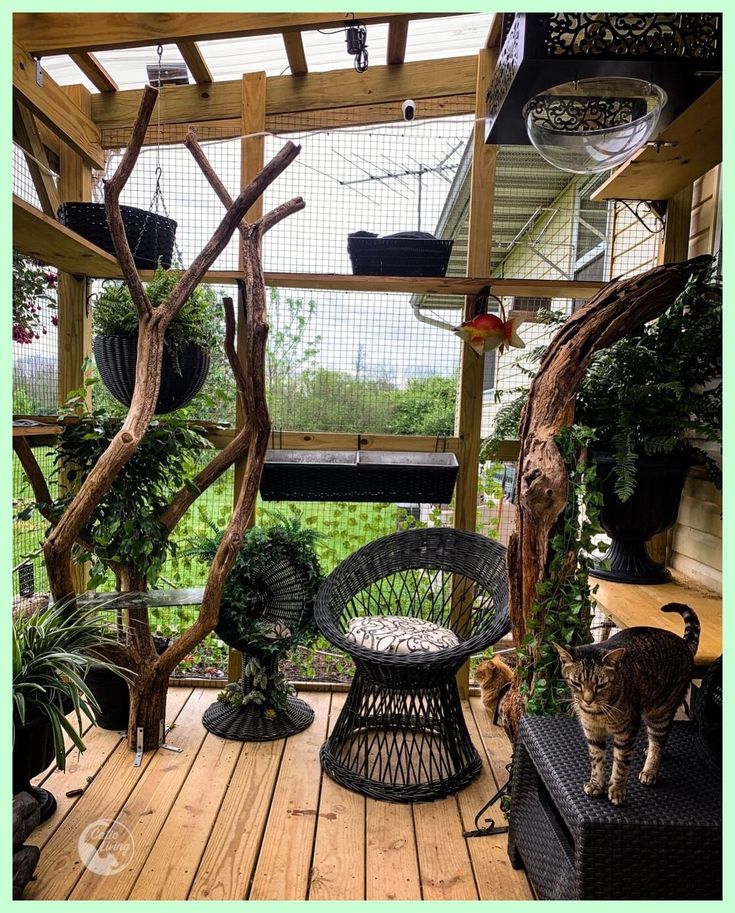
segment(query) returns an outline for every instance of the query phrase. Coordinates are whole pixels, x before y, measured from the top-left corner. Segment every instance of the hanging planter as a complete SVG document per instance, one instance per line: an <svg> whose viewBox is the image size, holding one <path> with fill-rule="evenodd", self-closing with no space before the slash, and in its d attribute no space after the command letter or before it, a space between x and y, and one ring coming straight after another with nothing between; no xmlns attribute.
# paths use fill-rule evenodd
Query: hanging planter
<svg viewBox="0 0 735 913"><path fill-rule="evenodd" d="M210 368L210 354L194 342L180 347L175 356L169 351L164 349L161 383L154 414L164 414L183 407L189 403L204 385ZM102 380L109 392L122 404L130 406L135 386L135 377L137 358L137 334L133 335L96 336L93 345L95 361Z"/></svg>
<svg viewBox="0 0 735 913"><path fill-rule="evenodd" d="M379 238L376 234L360 231L348 235L348 250L355 275L414 276L435 276L440 277L445 275L453 244L453 240L439 239L428 233L417 231L401 232Z"/></svg>
<svg viewBox="0 0 735 913"><path fill-rule="evenodd" d="M192 293L166 331L160 388L155 410L156 415L171 412L188 404L204 385L210 368L210 350L218 341L216 330L218 319L215 296L209 287L199 286ZM123 284L108 284L94 303L93 320L95 335L93 347L95 359L101 378L110 393L122 404L129 406L134 392L137 360L137 318L128 287ZM153 308L157 307L167 299L178 279L176 271L159 268L145 290Z"/></svg>
<svg viewBox="0 0 735 913"><path fill-rule="evenodd" d="M262 500L382 502L451 503L459 464L454 453L426 453L370 451L344 452L290 450L270 450L266 456L260 490Z"/></svg>
<svg viewBox="0 0 735 913"><path fill-rule="evenodd" d="M165 268L170 268L177 224L173 219L146 210L123 205L121 211L126 234L137 269L155 269L159 263ZM109 229L104 203L68 202L61 205L57 213L59 222L114 256L117 256Z"/></svg>

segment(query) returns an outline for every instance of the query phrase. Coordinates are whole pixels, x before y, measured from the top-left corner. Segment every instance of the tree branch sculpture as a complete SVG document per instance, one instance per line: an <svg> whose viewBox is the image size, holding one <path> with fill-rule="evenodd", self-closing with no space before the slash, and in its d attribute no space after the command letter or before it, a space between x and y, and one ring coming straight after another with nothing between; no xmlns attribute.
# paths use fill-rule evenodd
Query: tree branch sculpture
<svg viewBox="0 0 735 913"><path fill-rule="evenodd" d="M139 156L158 93L153 87L146 87L127 149L113 177L105 183L105 206L116 253L138 315L136 383L129 411L121 427L60 516L45 512L53 527L43 547L53 600L73 598L72 549L76 542L86 543L85 530L100 502L137 449L151 422L160 386L165 333L175 316L239 227L243 252L245 298L247 302L247 350L241 363L235 348L235 313L231 298L224 301L226 327L225 348L245 415L244 424L230 443L194 478L193 483L177 493L159 518L168 537L191 504L238 459L246 457L245 473L232 516L211 565L199 615L191 626L159 657L154 649L146 607L126 608L126 643L115 651L115 661L132 671L129 746L134 748L138 726L144 729L144 749L155 748L159 743L169 676L178 663L216 626L223 589L242 542L243 532L255 505L271 425L265 397L265 351L268 331L261 257L261 236L271 227L306 204L299 198L284 204L251 225L243 217L269 185L290 165L301 148L288 142L233 202L226 194L226 213L207 244L181 277L165 302L153 308L135 266L122 221L119 198ZM113 568L122 592L136 592L146 589L145 576L132 564ZM19 453L39 501L47 502L48 489L29 447ZM215 190L221 183L193 138L192 152L200 167Z"/></svg>
<svg viewBox="0 0 735 913"><path fill-rule="evenodd" d="M562 325L546 351L530 388L528 399L521 416L519 456L517 470L517 509L515 525L508 547L508 567L510 587L510 610L514 643L518 650L522 646L539 584L549 576L550 541L565 509L567 498L567 471L555 440L561 429L570 426L574 420L575 393L594 353L611 345L643 324L661 315L683 290L690 276L710 263L710 257L701 257L682 263L662 265L633 278L613 280ZM525 707L525 701L517 675L505 704L506 730L514 742ZM575 555L565 571L572 575L576 559Z"/></svg>

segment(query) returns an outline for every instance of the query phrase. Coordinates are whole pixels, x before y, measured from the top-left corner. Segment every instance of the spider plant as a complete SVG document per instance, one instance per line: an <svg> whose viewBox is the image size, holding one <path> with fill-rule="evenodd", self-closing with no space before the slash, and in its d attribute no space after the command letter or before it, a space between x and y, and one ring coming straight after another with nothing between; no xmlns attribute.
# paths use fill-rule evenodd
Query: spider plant
<svg viewBox="0 0 735 913"><path fill-rule="evenodd" d="M47 717L52 731L56 764L63 771L66 764L65 733L80 752L86 750L82 737L83 715L94 722L93 710L100 709L85 680L86 673L92 663L123 673L117 667L100 659L96 652L112 642L106 635L96 613L92 611L69 612L68 603L61 602L14 619L13 626L13 738L15 743L15 728L43 716ZM66 716L73 709L77 725Z"/></svg>

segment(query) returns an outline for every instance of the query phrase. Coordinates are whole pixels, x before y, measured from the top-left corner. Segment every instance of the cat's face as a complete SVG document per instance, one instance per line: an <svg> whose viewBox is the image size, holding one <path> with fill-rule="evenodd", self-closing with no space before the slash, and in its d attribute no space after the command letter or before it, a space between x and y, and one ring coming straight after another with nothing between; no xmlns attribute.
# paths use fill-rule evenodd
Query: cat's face
<svg viewBox="0 0 735 913"><path fill-rule="evenodd" d="M574 700L586 709L599 710L610 703L619 680L619 665L625 652L624 648L611 650L606 653L583 651L578 652L555 645L561 661L562 674L570 689Z"/></svg>

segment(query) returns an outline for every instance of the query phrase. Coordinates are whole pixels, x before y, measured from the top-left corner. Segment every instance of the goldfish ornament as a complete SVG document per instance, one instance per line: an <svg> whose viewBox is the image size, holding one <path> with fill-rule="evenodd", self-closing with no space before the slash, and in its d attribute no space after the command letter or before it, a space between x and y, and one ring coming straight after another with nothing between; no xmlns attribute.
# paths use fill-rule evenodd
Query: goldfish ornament
<svg viewBox="0 0 735 913"><path fill-rule="evenodd" d="M518 318L511 318L504 321L499 317L493 314L479 314L472 319L451 330L466 343L479 355L497 348L502 352L510 347L525 348L525 342L517 335L517 328L523 321Z"/></svg>

